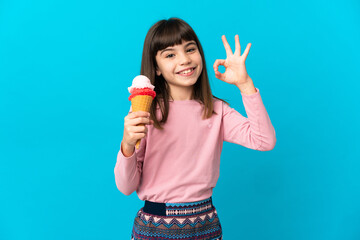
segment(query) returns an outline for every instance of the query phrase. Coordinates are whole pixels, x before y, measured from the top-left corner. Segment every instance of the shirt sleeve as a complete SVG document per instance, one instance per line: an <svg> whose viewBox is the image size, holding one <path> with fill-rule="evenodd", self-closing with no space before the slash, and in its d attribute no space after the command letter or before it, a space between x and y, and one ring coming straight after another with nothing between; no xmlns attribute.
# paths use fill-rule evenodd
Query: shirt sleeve
<svg viewBox="0 0 360 240"><path fill-rule="evenodd" d="M276 140L275 131L261 98L259 89L256 88L257 92L250 95L248 95L241 93L246 113L248 118L245 117L225 103L223 101L223 121L222 121L224 132L224 141L238 144L251 149L262 151L271 151L275 146Z"/></svg>
<svg viewBox="0 0 360 240"><path fill-rule="evenodd" d="M141 139L139 149L135 149L134 153L130 157L125 157L123 153L120 144L120 149L117 155L117 161L114 169L115 181L116 185L120 192L126 195L129 195L134 192L138 188L140 181L142 173L142 168L145 154L146 146L146 137ZM131 107L130 110L131 112Z"/></svg>

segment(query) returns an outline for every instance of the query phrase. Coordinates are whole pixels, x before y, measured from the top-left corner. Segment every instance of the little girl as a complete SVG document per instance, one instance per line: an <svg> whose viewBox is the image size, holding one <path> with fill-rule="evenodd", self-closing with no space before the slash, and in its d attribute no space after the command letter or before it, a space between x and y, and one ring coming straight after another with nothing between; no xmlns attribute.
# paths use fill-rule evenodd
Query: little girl
<svg viewBox="0 0 360 240"><path fill-rule="evenodd" d="M223 142L226 141L259 151L268 151L274 148L276 141L275 132L261 98L259 90L254 85L246 70L245 62L251 46L249 42L242 56L238 34L235 38L235 52L233 53L225 37L221 36L228 57L224 60L216 60L213 66L216 78L239 88L248 118L243 116L224 101L212 95L210 87L203 49L193 29L183 20L176 18L156 22L149 30L144 43L141 67L141 75L147 76L155 87L156 94L149 113L141 111L131 112L124 118L124 132L114 171L117 188L127 196L136 191L140 199L145 201L144 206L137 212L132 229L131 239L222 239L222 230L218 215L212 201L212 190L216 185L219 175L220 158ZM224 74L218 71L219 64L226 68ZM135 148L137 139L141 139L139 150ZM241 156L236 156L232 161L238 161ZM144 126L138 126L141 122Z"/></svg>

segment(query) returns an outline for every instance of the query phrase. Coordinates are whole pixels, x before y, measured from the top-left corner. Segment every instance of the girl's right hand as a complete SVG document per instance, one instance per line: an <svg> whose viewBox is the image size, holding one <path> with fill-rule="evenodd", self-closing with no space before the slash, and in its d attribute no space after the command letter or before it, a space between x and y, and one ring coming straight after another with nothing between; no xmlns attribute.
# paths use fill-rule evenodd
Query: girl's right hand
<svg viewBox="0 0 360 240"><path fill-rule="evenodd" d="M138 140L141 139L146 136L148 129L147 129L146 125L153 124L153 120L150 120L150 113L143 111L137 111L135 112L129 112L129 113L124 119L124 131L122 143L128 148L134 148ZM136 126L140 124L144 124L145 126Z"/></svg>

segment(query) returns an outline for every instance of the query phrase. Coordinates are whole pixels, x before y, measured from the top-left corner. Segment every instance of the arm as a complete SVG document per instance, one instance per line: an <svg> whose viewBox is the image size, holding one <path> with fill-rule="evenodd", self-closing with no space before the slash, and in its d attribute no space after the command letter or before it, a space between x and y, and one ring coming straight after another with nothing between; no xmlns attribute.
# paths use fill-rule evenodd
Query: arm
<svg viewBox="0 0 360 240"><path fill-rule="evenodd" d="M241 56L241 48L238 34L235 37L235 52L233 53L224 35L222 37L227 56L226 60L221 59L217 59L214 64L215 77L227 83L235 85L240 89L244 105L248 118L244 117L234 109L223 103L223 116L224 141L235 143L255 150L264 151L272 150L276 144L275 132L260 96L259 90L255 88L252 80L248 74L246 69L245 62L251 47L251 43L248 44L243 54ZM218 65L223 65L225 68L225 72L221 74L218 70Z"/></svg>
<svg viewBox="0 0 360 240"><path fill-rule="evenodd" d="M223 118L224 140L225 141L241 145L251 149L262 151L270 151L275 147L276 141L275 131L261 98L259 89L253 88L250 85L240 89L244 105L248 118L246 118L234 109L230 107L225 103L223 103ZM256 92L251 94L255 89Z"/></svg>
<svg viewBox="0 0 360 240"><path fill-rule="evenodd" d="M127 147L122 143L119 151L117 157L117 161L114 170L115 179L116 185L120 192L126 195L129 195L137 189L139 185L141 177L142 169L143 162L146 145L146 138L143 138L140 143L140 146L138 150L135 150L134 147L131 149Z"/></svg>

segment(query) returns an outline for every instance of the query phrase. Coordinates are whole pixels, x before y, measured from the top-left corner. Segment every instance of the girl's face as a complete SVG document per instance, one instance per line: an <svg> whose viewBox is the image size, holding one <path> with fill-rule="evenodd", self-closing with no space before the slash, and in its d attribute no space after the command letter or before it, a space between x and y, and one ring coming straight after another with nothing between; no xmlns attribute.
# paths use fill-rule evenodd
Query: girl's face
<svg viewBox="0 0 360 240"><path fill-rule="evenodd" d="M155 56L157 65L156 73L159 77L162 74L164 78L167 82L170 88L171 92L176 91L181 92L188 91L192 92L193 86L196 82L202 71L203 66L202 63L202 58L195 41L182 41L182 44L169 47L158 51L156 57Z"/></svg>

